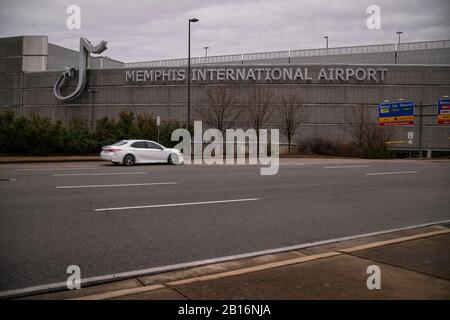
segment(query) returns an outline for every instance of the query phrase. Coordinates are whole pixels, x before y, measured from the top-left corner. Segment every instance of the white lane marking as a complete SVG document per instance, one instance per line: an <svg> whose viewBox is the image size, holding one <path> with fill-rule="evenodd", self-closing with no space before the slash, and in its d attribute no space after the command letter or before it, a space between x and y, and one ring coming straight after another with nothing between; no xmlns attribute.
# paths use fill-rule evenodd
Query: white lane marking
<svg viewBox="0 0 450 320"><path fill-rule="evenodd" d="M96 170L100 168L94 167L69 167L65 168L59 167L61 168L29 168L19 169L15 169L15 171L55 171L74 170Z"/></svg>
<svg viewBox="0 0 450 320"><path fill-rule="evenodd" d="M312 163L280 163L280 165L309 165Z"/></svg>
<svg viewBox="0 0 450 320"><path fill-rule="evenodd" d="M66 189L85 188L95 188L114 187L118 187L139 186L144 186L165 185L169 185L178 184L178 182L159 182L157 183L146 183L126 184L120 184L100 185L88 185L68 186L58 186L54 188L59 189Z"/></svg>
<svg viewBox="0 0 450 320"><path fill-rule="evenodd" d="M261 200L261 198L249 198L245 199L241 199L221 200L214 201L192 202L182 203L164 204L154 205L134 206L126 207L106 208L94 209L94 211L106 211L129 210L135 209L154 208L169 207L180 206L201 205L212 204L227 203L240 202L244 202Z"/></svg>
<svg viewBox="0 0 450 320"><path fill-rule="evenodd" d="M134 175L143 174L147 174L147 172L125 172L119 173L116 172L112 173L96 173L78 174L58 174L52 175L56 177L71 176L95 176L114 175Z"/></svg>
<svg viewBox="0 0 450 320"><path fill-rule="evenodd" d="M316 163L280 163L280 166L290 166L290 165L294 166L298 165L305 166L318 166L329 165L333 164L336 166L323 167L326 168L330 168L349 167L364 167L367 165L346 165L346 163L340 162L333 163L325 162L318 162Z"/></svg>
<svg viewBox="0 0 450 320"><path fill-rule="evenodd" d="M348 166L328 166L323 168L326 169L338 169L355 168L366 168L371 166L369 165L350 165Z"/></svg>
<svg viewBox="0 0 450 320"><path fill-rule="evenodd" d="M104 275L81 279L81 286L92 285L109 281L117 281L123 279L184 269L210 264L217 263L270 254L302 249L310 247L335 243L345 241L395 232L437 225L450 223L450 220L443 220L410 226L356 235L319 241L284 247L247 253L207 259L183 263L168 265L112 274L108 274ZM31 287L5 291L0 291L0 298L11 298L25 295L43 293L53 290L60 290L67 289L67 282L59 282Z"/></svg>
<svg viewBox="0 0 450 320"><path fill-rule="evenodd" d="M381 172L371 173L367 173L365 174L369 176L384 175L388 175L405 174L415 174L419 172L417 171L400 171L396 172Z"/></svg>

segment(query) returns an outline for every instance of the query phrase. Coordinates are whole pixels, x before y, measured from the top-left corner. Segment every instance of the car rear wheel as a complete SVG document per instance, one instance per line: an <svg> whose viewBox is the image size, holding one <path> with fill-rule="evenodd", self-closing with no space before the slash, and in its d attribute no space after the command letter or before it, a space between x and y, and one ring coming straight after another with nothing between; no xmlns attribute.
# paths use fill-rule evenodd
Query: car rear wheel
<svg viewBox="0 0 450 320"><path fill-rule="evenodd" d="M129 154L125 156L123 160L123 164L127 166L133 166L135 163L135 157L133 155Z"/></svg>

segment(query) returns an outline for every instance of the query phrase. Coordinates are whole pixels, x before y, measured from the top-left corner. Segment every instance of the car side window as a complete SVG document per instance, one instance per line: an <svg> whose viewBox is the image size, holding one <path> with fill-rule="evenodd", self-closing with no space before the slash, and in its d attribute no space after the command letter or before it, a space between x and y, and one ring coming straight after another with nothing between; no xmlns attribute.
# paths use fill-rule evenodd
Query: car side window
<svg viewBox="0 0 450 320"><path fill-rule="evenodd" d="M147 148L152 149L157 149L161 150L161 147L158 145L152 142L148 142L148 141L146 142Z"/></svg>
<svg viewBox="0 0 450 320"><path fill-rule="evenodd" d="M138 141L140 142L134 142L131 146L131 147L136 148L147 148L146 143L142 141Z"/></svg>

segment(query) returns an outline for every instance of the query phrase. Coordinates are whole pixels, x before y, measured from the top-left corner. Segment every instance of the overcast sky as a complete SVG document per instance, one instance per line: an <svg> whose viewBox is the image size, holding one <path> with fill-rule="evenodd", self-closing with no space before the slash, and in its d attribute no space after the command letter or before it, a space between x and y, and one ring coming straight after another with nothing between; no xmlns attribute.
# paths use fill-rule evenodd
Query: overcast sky
<svg viewBox="0 0 450 320"><path fill-rule="evenodd" d="M199 18L199 22L191 25L192 56L204 55L203 47L209 46L209 55L286 50L325 47L323 36L329 35L330 47L396 42L395 31L404 31L401 42L450 39L450 0L444 0L288 0L130 0L0 0L0 36L33 35L48 35L49 42L78 50L79 36L85 36L95 44L102 39L108 41L108 49L104 54L116 59L127 62L183 57L187 56L187 22L190 17ZM70 30L65 26L68 15L65 11L69 5L78 5L81 10L81 30ZM369 5L378 5L381 10L381 30L369 30L365 24L369 15L365 12Z"/></svg>

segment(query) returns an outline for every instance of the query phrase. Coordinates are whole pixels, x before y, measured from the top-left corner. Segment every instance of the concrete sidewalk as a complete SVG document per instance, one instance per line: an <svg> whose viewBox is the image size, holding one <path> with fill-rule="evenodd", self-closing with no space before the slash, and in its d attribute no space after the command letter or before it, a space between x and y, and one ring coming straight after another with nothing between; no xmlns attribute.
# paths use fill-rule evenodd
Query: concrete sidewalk
<svg viewBox="0 0 450 320"><path fill-rule="evenodd" d="M89 300L106 299L191 299L195 300L202 299L450 299L450 229L443 225L435 225L426 227L384 234L274 254L214 264L165 273L146 276L73 290L32 296L24 299L85 299ZM369 275L366 268L371 265L377 265L381 271L381 289L368 290L366 282Z"/></svg>

